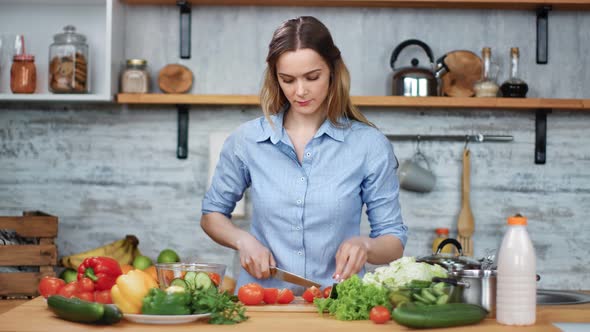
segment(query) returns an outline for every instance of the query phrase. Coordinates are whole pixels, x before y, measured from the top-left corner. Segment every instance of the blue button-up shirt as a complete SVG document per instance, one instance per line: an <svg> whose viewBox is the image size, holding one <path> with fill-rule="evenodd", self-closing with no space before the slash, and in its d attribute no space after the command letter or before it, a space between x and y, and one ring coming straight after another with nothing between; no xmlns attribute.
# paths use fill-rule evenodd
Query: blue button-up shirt
<svg viewBox="0 0 590 332"><path fill-rule="evenodd" d="M342 128L336 127L326 120L305 148L302 163L298 160L295 150L283 125L284 111L271 117L274 127L263 117L248 122L240 126L224 143L211 185L202 202L202 213L219 212L231 218L231 212L249 186L252 208L251 233L272 252L278 267L316 281L324 286L331 285L334 281L331 277L335 270L335 255L341 243L347 239L359 235L362 208L365 203L371 230L369 236L373 238L386 234L397 236L405 247L407 227L403 224L399 200L399 185L396 173L398 164L391 144L381 132L374 128L356 121L350 121L350 126ZM256 282L266 287L289 288L300 294L303 288L274 279L259 280L248 274L242 267L236 287L251 282Z"/></svg>

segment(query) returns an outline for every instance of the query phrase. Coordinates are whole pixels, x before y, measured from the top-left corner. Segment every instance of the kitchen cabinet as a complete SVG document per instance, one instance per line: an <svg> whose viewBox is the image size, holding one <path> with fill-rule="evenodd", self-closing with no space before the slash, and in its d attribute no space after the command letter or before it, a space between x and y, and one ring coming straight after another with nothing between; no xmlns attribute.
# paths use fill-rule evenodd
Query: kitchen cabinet
<svg viewBox="0 0 590 332"><path fill-rule="evenodd" d="M0 31L3 43L3 55L0 64L0 101L43 102L110 102L118 89L118 75L124 54L123 42L124 36L124 5L117 0L59 0L0 0ZM76 27L77 32L86 36L89 47L89 65L90 94L54 94L48 91L48 74L49 48L55 34L61 33L66 25L72 25ZM16 34L24 35L26 52L35 56L37 76L37 85L35 94L13 94L10 90L10 66L12 62L11 55Z"/></svg>

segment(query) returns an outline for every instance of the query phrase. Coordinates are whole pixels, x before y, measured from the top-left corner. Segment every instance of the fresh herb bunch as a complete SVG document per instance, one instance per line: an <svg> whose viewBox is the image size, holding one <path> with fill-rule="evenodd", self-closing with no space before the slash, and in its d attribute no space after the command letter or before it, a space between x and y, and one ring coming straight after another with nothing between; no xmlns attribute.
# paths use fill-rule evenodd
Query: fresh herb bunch
<svg viewBox="0 0 590 332"><path fill-rule="evenodd" d="M317 298L313 301L321 315L326 311L340 320L365 320L369 319L369 314L371 309L376 306L384 306L390 311L392 307L388 297L388 292L385 288L376 286L372 284L366 284L356 275L354 275L336 286L338 295L337 299L326 298L326 299Z"/></svg>
<svg viewBox="0 0 590 332"><path fill-rule="evenodd" d="M209 321L210 324L224 325L235 324L244 321L248 318L245 314L246 309L242 304L238 302L237 297L230 294L226 291L221 292L215 287L211 287L204 290L198 290L193 293L192 302L191 306L194 314L211 313Z"/></svg>

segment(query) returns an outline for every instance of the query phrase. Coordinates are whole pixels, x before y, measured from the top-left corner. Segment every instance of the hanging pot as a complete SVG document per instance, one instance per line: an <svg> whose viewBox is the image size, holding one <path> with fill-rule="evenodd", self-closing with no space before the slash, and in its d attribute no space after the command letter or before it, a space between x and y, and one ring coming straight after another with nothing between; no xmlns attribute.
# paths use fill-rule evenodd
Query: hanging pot
<svg viewBox="0 0 590 332"><path fill-rule="evenodd" d="M439 245L435 254L418 258L416 262L425 262L431 264L436 264L442 266L449 272L468 270L481 270L481 262L463 255L461 243L454 239L450 238L442 241ZM441 253L442 248L450 243L457 248L458 255L450 253Z"/></svg>
<svg viewBox="0 0 590 332"><path fill-rule="evenodd" d="M414 39L409 39L399 44L394 50L390 59L390 66L394 72L393 77L392 94L399 96L438 96L438 77L446 68L437 69L435 74L434 57L429 46L420 40ZM424 66L419 66L419 60L414 57L411 61L411 66L396 68L395 63L403 49L412 45L416 45L423 49L430 61L430 65L426 67ZM441 66L444 66L444 62L440 61Z"/></svg>

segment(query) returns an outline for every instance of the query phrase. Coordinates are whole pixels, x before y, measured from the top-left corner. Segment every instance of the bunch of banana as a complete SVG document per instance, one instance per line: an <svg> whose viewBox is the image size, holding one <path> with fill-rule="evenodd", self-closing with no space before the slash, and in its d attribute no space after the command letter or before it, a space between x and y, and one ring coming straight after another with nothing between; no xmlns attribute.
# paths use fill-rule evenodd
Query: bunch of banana
<svg viewBox="0 0 590 332"><path fill-rule="evenodd" d="M139 241L135 235L128 235L123 239L121 239L103 246L80 253L68 256L65 256L60 259L60 264L65 267L71 268L77 270L78 266L88 257L101 256L111 257L119 262L119 264L132 264L134 259L141 254L138 248Z"/></svg>

